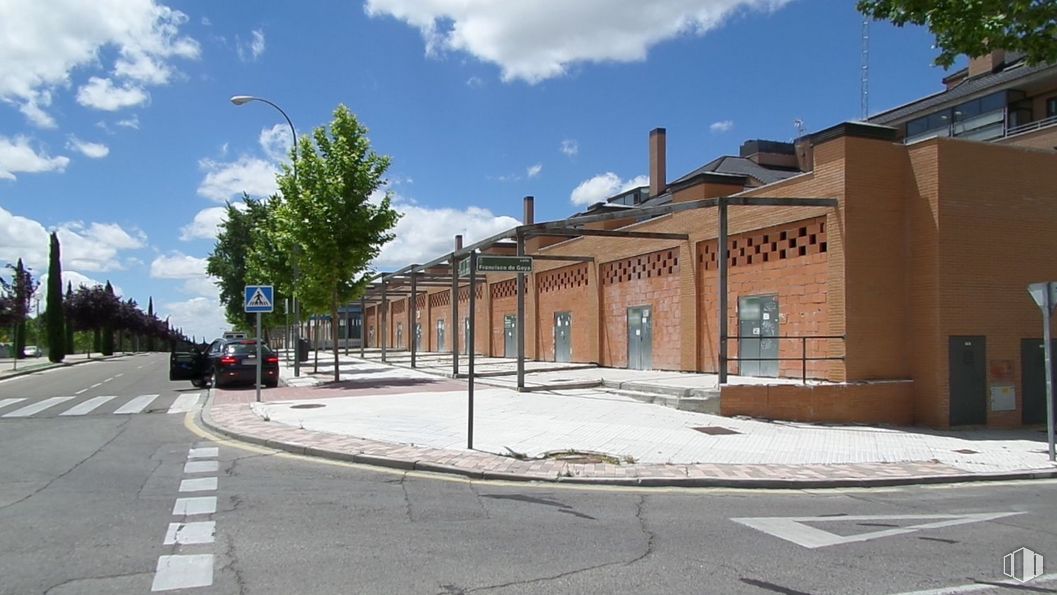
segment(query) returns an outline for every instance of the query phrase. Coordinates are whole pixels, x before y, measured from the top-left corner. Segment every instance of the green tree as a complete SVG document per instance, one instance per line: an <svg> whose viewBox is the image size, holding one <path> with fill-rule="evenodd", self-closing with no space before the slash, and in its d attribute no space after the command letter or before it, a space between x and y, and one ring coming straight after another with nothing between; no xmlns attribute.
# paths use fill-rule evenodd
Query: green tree
<svg viewBox="0 0 1057 595"><path fill-rule="evenodd" d="M329 127L318 127L311 136L299 139L296 153L297 177L287 168L278 178L281 200L273 199L274 217L267 228L269 243L287 256L286 262L299 270L299 281L292 291L305 307L307 314L329 314L336 323L339 305L359 297L366 287L370 262L378 255L382 246L394 237L391 231L401 215L391 208L388 192L378 200L371 199L384 183L383 177L390 164L390 157L376 154L371 148L366 129L344 105L338 105ZM339 325L334 323L332 336L335 381L339 379Z"/></svg>
<svg viewBox="0 0 1057 595"><path fill-rule="evenodd" d="M7 265L13 271L11 287L12 299L12 323L14 327L13 338L14 357L19 359L24 358L24 349L26 345L26 321L28 317L32 297L38 286L29 269L24 266L22 259L18 259L16 266Z"/></svg>
<svg viewBox="0 0 1057 595"><path fill-rule="evenodd" d="M155 324L156 318L154 312L152 296L149 296L147 315L147 331L146 329L147 343L146 349L149 353L154 351L154 344L155 336L154 332L156 328Z"/></svg>
<svg viewBox="0 0 1057 595"><path fill-rule="evenodd" d="M103 356L109 356L114 354L114 337L115 327L114 322L117 315L117 311L120 306L111 284L108 279L105 286L106 297L109 306L103 314L103 323L101 331L100 351Z"/></svg>
<svg viewBox="0 0 1057 595"><path fill-rule="evenodd" d="M64 318L66 349L66 354L71 355L75 353L75 341L74 336L75 328L75 324L72 318L69 314L70 310L70 304L73 297L72 282L68 282L65 296L63 304L64 312Z"/></svg>
<svg viewBox="0 0 1057 595"><path fill-rule="evenodd" d="M52 232L50 239L50 246L45 318L47 327L47 333L48 357L51 362L57 363L64 360L66 353L65 321L63 304L62 277L60 254L60 244L56 232Z"/></svg>
<svg viewBox="0 0 1057 595"><path fill-rule="evenodd" d="M999 49L1024 53L1028 62L1032 64L1057 61L1057 3L1052 0L859 0L857 7L860 12L876 20L887 20L900 27L909 23L928 27L935 37L940 53L934 61L938 66L949 67L961 53L975 58Z"/></svg>

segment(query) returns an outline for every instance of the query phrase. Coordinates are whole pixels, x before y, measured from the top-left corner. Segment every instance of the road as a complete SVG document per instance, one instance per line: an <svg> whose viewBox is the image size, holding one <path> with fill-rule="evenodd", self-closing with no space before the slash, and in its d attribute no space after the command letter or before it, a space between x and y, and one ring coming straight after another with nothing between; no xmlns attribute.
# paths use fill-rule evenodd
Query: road
<svg viewBox="0 0 1057 595"><path fill-rule="evenodd" d="M1025 546L1057 561L1057 481L854 490L781 491L596 489L478 482L314 460L233 443L203 433L182 410L199 390L167 380L165 355L140 355L59 369L0 382L0 593L135 593L200 584L181 593L890 593L974 584L984 592L1000 592L1003 556ZM1055 592L1057 577L1048 574L1023 586L1030 592ZM22 417L10 415L47 399L71 397ZM817 518L774 522L773 517ZM109 395L94 408L82 404Z"/></svg>

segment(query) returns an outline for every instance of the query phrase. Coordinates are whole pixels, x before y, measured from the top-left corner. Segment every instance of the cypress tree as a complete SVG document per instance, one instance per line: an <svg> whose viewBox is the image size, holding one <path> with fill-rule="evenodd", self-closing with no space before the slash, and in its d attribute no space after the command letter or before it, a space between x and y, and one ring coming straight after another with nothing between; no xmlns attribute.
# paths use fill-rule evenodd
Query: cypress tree
<svg viewBox="0 0 1057 595"><path fill-rule="evenodd" d="M100 350L103 356L109 356L114 354L114 327L113 320L118 313L114 311L104 313L105 320L102 331ZM112 296L114 295L113 287L108 279L105 286L106 293Z"/></svg>
<svg viewBox="0 0 1057 595"><path fill-rule="evenodd" d="M153 325L148 329L147 342L147 346L146 350L149 352L154 352L154 346ZM151 295L148 302L147 317L148 322L153 322L154 318L153 300Z"/></svg>
<svg viewBox="0 0 1057 595"><path fill-rule="evenodd" d="M63 308L63 296L61 284L61 271L60 246L56 231L51 233L50 240L50 248L45 317L47 328L48 359L54 363L62 362L65 357L66 353L65 319Z"/></svg>
<svg viewBox="0 0 1057 595"><path fill-rule="evenodd" d="M74 330L74 322L69 316L65 316L66 355L71 355L75 353ZM65 299L68 305L72 300L73 295L72 288L72 282L68 282Z"/></svg>
<svg viewBox="0 0 1057 595"><path fill-rule="evenodd" d="M24 352L26 345L26 321L30 297L32 290L27 279L27 272L20 257L15 268L14 295L16 302L16 317L13 344L16 359L21 359L25 357Z"/></svg>

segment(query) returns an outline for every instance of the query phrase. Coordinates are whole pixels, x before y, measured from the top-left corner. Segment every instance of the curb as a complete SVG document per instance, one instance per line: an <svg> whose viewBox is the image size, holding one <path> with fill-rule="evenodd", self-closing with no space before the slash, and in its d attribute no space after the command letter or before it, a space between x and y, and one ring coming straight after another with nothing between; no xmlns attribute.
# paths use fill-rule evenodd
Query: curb
<svg viewBox="0 0 1057 595"><path fill-rule="evenodd" d="M47 365L26 370L18 370L5 374L0 374L0 381L64 367L68 367L88 363L104 361L137 355L140 353L150 353L148 352L138 352L136 353L124 353L120 355L105 356L87 359L71 362L63 362Z"/></svg>
<svg viewBox="0 0 1057 595"><path fill-rule="evenodd" d="M710 477L599 477L565 476L558 474L522 474L506 472L495 472L430 462L355 453L338 452L302 444L267 439L231 430L215 423L210 414L213 397L211 390L209 396L198 417L203 425L213 431L236 440L296 454L386 468L454 475L476 480L559 484L593 486L712 488L783 489L864 488L999 481L1049 479L1057 478L1057 469L1048 470L1040 469L1008 472L892 477L816 479L732 478Z"/></svg>

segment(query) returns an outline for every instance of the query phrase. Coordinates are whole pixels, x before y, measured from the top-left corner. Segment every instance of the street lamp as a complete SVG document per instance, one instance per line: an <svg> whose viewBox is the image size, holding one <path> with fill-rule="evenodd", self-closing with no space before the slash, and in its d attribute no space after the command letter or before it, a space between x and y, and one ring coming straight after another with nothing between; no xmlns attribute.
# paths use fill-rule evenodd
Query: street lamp
<svg viewBox="0 0 1057 595"><path fill-rule="evenodd" d="M297 186L297 166L296 162L297 140L296 130L291 120L284 110L270 100L260 97L244 95L236 95L229 98L232 104L239 106L255 101L266 103L281 113L288 123L292 136L292 165L295 187ZM299 305L296 297L292 296L295 318L294 347L295 351L294 362L294 372L296 378L300 376L300 359L299 355L300 333L300 318ZM299 268L295 258L294 265L294 280L295 286L299 275Z"/></svg>

